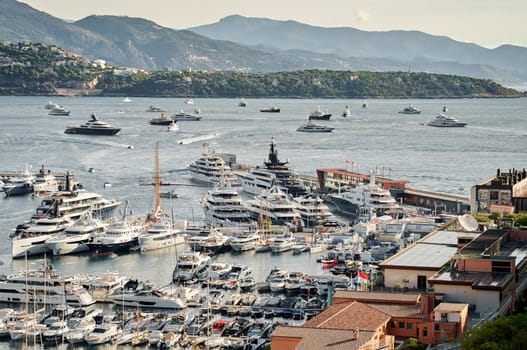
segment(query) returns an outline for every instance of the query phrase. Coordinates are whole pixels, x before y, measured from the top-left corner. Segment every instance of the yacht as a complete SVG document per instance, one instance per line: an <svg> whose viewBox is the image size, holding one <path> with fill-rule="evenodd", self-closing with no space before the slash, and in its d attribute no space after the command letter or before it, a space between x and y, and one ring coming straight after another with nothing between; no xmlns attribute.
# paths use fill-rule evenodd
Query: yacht
<svg viewBox="0 0 527 350"><path fill-rule="evenodd" d="M207 184L218 185L221 179L224 183L228 183L232 187L237 187L241 185L239 180L230 167L223 159L223 158L212 149L211 149L207 143L202 144L202 156L187 166L194 181Z"/></svg>
<svg viewBox="0 0 527 350"><path fill-rule="evenodd" d="M37 174L33 183L33 192L36 194L51 193L55 192L59 190L59 182L56 177L52 173L51 175L50 169L46 170L43 165Z"/></svg>
<svg viewBox="0 0 527 350"><path fill-rule="evenodd" d="M179 310L187 307L186 301L174 295L176 293L170 293L169 289L154 288L150 287L144 287L146 288L130 289L122 289L109 296L111 300L114 304L121 306L132 307L152 308L175 309Z"/></svg>
<svg viewBox="0 0 527 350"><path fill-rule="evenodd" d="M91 332L84 337L84 341L90 346L103 344L112 342L122 333L120 329L118 324L107 321L102 321L96 325L92 332Z"/></svg>
<svg viewBox="0 0 527 350"><path fill-rule="evenodd" d="M70 134L75 134L98 135L115 135L122 129L111 125L101 120L93 113L90 120L85 123L78 126L70 126L65 129L65 133Z"/></svg>
<svg viewBox="0 0 527 350"><path fill-rule="evenodd" d="M48 238L46 239L45 244L54 256L79 253L89 251L88 243L93 241L95 238L103 233L108 225L108 223L93 217L91 213L87 213L84 217L80 218L71 225L61 232L53 234Z"/></svg>
<svg viewBox="0 0 527 350"><path fill-rule="evenodd" d="M10 196L27 194L33 192L33 185L36 178L35 174L31 172L31 165L28 163L26 163L24 171L16 176L9 178L7 182L3 185L2 189L6 196Z"/></svg>
<svg viewBox="0 0 527 350"><path fill-rule="evenodd" d="M173 281L177 283L181 282L186 283L195 281L206 277L208 272L208 267L210 256L197 252L191 251L193 252L184 252L179 254L177 260L176 265L173 272Z"/></svg>
<svg viewBox="0 0 527 350"><path fill-rule="evenodd" d="M23 258L27 256L40 255L51 252L45 242L53 235L61 232L73 224L72 220L65 217L42 217L42 218L34 220L12 238L11 244L12 258Z"/></svg>
<svg viewBox="0 0 527 350"><path fill-rule="evenodd" d="M193 99L191 98L189 98L185 100L184 103L187 104L193 105L194 103Z"/></svg>
<svg viewBox="0 0 527 350"><path fill-rule="evenodd" d="M467 125L467 123L466 122L462 122L455 118L456 117L449 116L444 113L441 113L438 115L433 119L429 122L427 124L428 126L439 127L463 127Z"/></svg>
<svg viewBox="0 0 527 350"><path fill-rule="evenodd" d="M212 226L250 226L254 223L247 208L243 203L242 199L236 189L230 186L230 183L223 180L212 190L208 191L201 201L201 205L204 211L206 220Z"/></svg>
<svg viewBox="0 0 527 350"><path fill-rule="evenodd" d="M296 210L295 206L285 193L277 186L273 186L270 190L263 192L258 196L255 196L253 200L248 200L246 203L254 220L258 220L265 219L276 225L301 226L301 216Z"/></svg>
<svg viewBox="0 0 527 350"><path fill-rule="evenodd" d="M44 109L50 109L50 110L57 107L60 107L60 105L58 105L58 104L51 101L49 101L45 106L44 104Z"/></svg>
<svg viewBox="0 0 527 350"><path fill-rule="evenodd" d="M278 113L280 112L280 108L279 108L275 106L270 106L272 107L268 107L266 108L260 109L260 112L274 113Z"/></svg>
<svg viewBox="0 0 527 350"><path fill-rule="evenodd" d="M403 109L404 110L399 111L400 114L420 114L421 112L421 110L411 105L408 106Z"/></svg>
<svg viewBox="0 0 527 350"><path fill-rule="evenodd" d="M242 251L246 251L255 249L261 238L258 231L245 231L238 234L231 239L229 243L233 251L238 252Z"/></svg>
<svg viewBox="0 0 527 350"><path fill-rule="evenodd" d="M122 253L129 252L131 248L138 246L138 236L144 231L146 226L143 222L126 220L126 215L123 215L123 220L115 223L110 223L105 232L95 238L92 242L88 243L89 249L97 255L101 254L102 255L112 253Z"/></svg>
<svg viewBox="0 0 527 350"><path fill-rule="evenodd" d="M194 114L190 114L185 112L182 110L178 113L176 113L171 116L171 118L175 121L198 121L202 119L202 117Z"/></svg>
<svg viewBox="0 0 527 350"><path fill-rule="evenodd" d="M152 105L151 105L147 108L146 112L150 112L161 113L167 112L166 110L160 107Z"/></svg>
<svg viewBox="0 0 527 350"><path fill-rule="evenodd" d="M157 117L150 119L149 123L153 125L169 125L174 122L174 120L168 116L167 116L163 113L161 113L161 115Z"/></svg>
<svg viewBox="0 0 527 350"><path fill-rule="evenodd" d="M296 129L296 131L303 132L321 132L328 133L326 132L331 132L335 129L332 127L330 127L319 124L313 123L310 118L306 123Z"/></svg>
<svg viewBox="0 0 527 350"><path fill-rule="evenodd" d="M189 247L194 251L204 251L204 245L208 242L210 243L223 241L224 236L222 232L217 228L213 227L204 228L194 233L187 237L186 242Z"/></svg>
<svg viewBox="0 0 527 350"><path fill-rule="evenodd" d="M67 110L61 106L57 106L57 107L52 108L48 114L48 115L57 116L69 116L71 111Z"/></svg>
<svg viewBox="0 0 527 350"><path fill-rule="evenodd" d="M273 253L280 253L292 250L292 249L296 242L295 243L294 236L291 235L287 236L276 236L273 241L271 245L271 249Z"/></svg>
<svg viewBox="0 0 527 350"><path fill-rule="evenodd" d="M347 191L329 195L329 200L335 205L336 209L346 214L354 216L358 216L359 210L370 210L379 215L383 215L384 212L399 207L396 201L389 191L378 186L375 181L375 175L373 171L370 174L370 179L369 183L361 186L354 187Z"/></svg>
<svg viewBox="0 0 527 350"><path fill-rule="evenodd" d="M246 107L247 105L247 103L245 99L244 98L240 99L240 100L238 104L239 107Z"/></svg>
<svg viewBox="0 0 527 350"><path fill-rule="evenodd" d="M292 168L288 166L288 161L283 161L278 158L278 152L276 146L275 139L271 138L268 160L264 162L264 166L254 168L248 173L240 175L243 190L248 193L256 195L260 194L264 190L269 190L275 184L292 197L301 196L306 194L307 190L299 176Z"/></svg>
<svg viewBox="0 0 527 350"><path fill-rule="evenodd" d="M323 112L320 108L320 106L317 106L314 111L313 111L309 114L308 119L313 120L329 120L331 116L331 114L326 112Z"/></svg>
<svg viewBox="0 0 527 350"><path fill-rule="evenodd" d="M307 227L312 227L317 225L320 223L330 221L334 221L334 216L328 207L320 197L312 195L307 195L293 198L293 203L296 209L301 216L302 220Z"/></svg>
<svg viewBox="0 0 527 350"><path fill-rule="evenodd" d="M80 286L76 278L71 276L61 275L47 268L39 270L28 270L12 274L0 280L0 302L17 303L26 303L46 305L61 305L66 304L78 307L84 307L96 303L87 290Z"/></svg>
<svg viewBox="0 0 527 350"><path fill-rule="evenodd" d="M342 116L343 117L351 117L351 111L349 107L347 105L343 111Z"/></svg>

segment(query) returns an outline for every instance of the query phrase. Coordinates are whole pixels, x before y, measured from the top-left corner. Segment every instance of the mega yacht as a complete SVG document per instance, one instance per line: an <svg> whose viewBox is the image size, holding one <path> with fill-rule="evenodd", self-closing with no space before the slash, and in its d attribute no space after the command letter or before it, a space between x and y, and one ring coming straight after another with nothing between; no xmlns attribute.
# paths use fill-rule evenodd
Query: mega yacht
<svg viewBox="0 0 527 350"><path fill-rule="evenodd" d="M126 218L126 215L123 215L123 220L114 223L110 223L105 232L95 238L92 242L88 243L89 249L97 254L118 253L129 252L131 248L138 246L138 237L146 228L144 222L138 221L133 221Z"/></svg>
<svg viewBox="0 0 527 350"><path fill-rule="evenodd" d="M236 187L240 186L240 182L237 177L233 174L232 170L228 164L224 161L222 157L209 147L208 143L204 143L202 149L201 157L196 160L191 164L187 165L193 180L197 182L216 185L220 183L220 179L225 183L229 183L231 187Z"/></svg>
<svg viewBox="0 0 527 350"><path fill-rule="evenodd" d="M329 120L331 116L331 114L326 112L323 112L320 108L320 106L317 106L314 111L313 111L309 114L308 119L313 120Z"/></svg>
<svg viewBox="0 0 527 350"><path fill-rule="evenodd" d="M70 134L100 135L114 135L118 133L121 129L105 122L101 120L93 113L90 120L85 123L78 126L70 126L65 129L65 133Z"/></svg>
<svg viewBox="0 0 527 350"><path fill-rule="evenodd" d="M173 281L177 283L184 283L193 282L206 277L208 272L208 267L210 256L203 254L199 252L184 252L179 254L173 273Z"/></svg>
<svg viewBox="0 0 527 350"><path fill-rule="evenodd" d="M242 251L246 251L255 249L261 238L258 231L245 231L238 234L231 239L229 243L233 251L238 252Z"/></svg>
<svg viewBox="0 0 527 350"><path fill-rule="evenodd" d="M278 186L273 186L270 190L263 192L259 195L248 201L246 203L254 220L264 220L269 221L273 224L278 225L301 226L302 224L300 215L297 211L291 200L288 197Z"/></svg>
<svg viewBox="0 0 527 350"><path fill-rule="evenodd" d="M329 195L329 200L335 205L336 209L346 214L354 216L358 216L359 210L370 210L379 215L388 210L397 208L398 206L396 201L389 191L378 186L375 181L375 175L373 171L370 174L370 180L368 184L352 188L347 191Z"/></svg>
<svg viewBox="0 0 527 350"><path fill-rule="evenodd" d="M213 226L250 226L253 222L250 213L247 208L243 203L242 199L236 189L222 179L218 185L212 190L208 191L206 195L202 198L201 204L205 214L205 217L208 223Z"/></svg>
<svg viewBox="0 0 527 350"><path fill-rule="evenodd" d="M468 123L459 121L457 118L450 116L446 115L444 112L446 112L446 107L443 112L436 116L436 117L426 124L429 126L438 127L463 127L467 125L467 124Z"/></svg>
<svg viewBox="0 0 527 350"><path fill-rule="evenodd" d="M43 165L37 174L33 183L33 192L38 195L46 193L50 194L59 190L59 182L55 176L51 172L48 168L47 171Z"/></svg>
<svg viewBox="0 0 527 350"><path fill-rule="evenodd" d="M264 162L264 167L258 167L254 168L247 174L240 175L243 190L251 194L258 195L264 190L270 189L275 183L285 192L292 197L301 196L306 194L307 190L300 178L293 169L288 166L288 161L281 161L278 157L278 153L274 138L272 138L269 151L268 160Z"/></svg>
<svg viewBox="0 0 527 350"><path fill-rule="evenodd" d="M306 226L311 227L315 226L320 223L334 221L334 216L331 212L329 208L320 197L312 195L304 195L306 196L297 197L293 198L293 203L296 209L301 216L302 220Z"/></svg>
<svg viewBox="0 0 527 350"><path fill-rule="evenodd" d="M89 213L77 220L63 231L52 235L44 242L54 256L79 253L89 251L88 243L92 242L95 238L103 233L108 225L108 223L95 218Z"/></svg>
<svg viewBox="0 0 527 350"><path fill-rule="evenodd" d="M84 307L96 303L87 290L80 286L75 278L70 276L60 275L47 268L41 270L30 270L12 274L1 280L0 281L0 301L12 303L24 303L28 302L32 305L36 304L61 305L66 304L79 307Z"/></svg>

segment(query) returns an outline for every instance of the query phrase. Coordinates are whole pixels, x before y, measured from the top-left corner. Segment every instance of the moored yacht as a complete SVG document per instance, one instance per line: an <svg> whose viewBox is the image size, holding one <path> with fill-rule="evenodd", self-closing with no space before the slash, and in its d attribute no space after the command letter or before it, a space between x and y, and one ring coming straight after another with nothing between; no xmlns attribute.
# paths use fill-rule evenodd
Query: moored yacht
<svg viewBox="0 0 527 350"><path fill-rule="evenodd" d="M189 251L178 254L176 265L173 272L173 281L177 283L186 283L193 282L206 277L208 272L208 267L210 256L203 254L199 252L190 252Z"/></svg>
<svg viewBox="0 0 527 350"><path fill-rule="evenodd" d="M229 243L233 251L238 252L242 251L246 251L255 249L261 238L258 231L245 231L238 234L231 239Z"/></svg>
<svg viewBox="0 0 527 350"><path fill-rule="evenodd" d="M331 212L329 208L320 197L312 195L304 195L306 196L297 197L293 198L293 203L296 209L299 213L305 225L309 227L312 227L320 223L328 221L334 221L334 216Z"/></svg>
<svg viewBox="0 0 527 350"><path fill-rule="evenodd" d="M145 227L144 222L138 221L133 221L129 220L124 217L122 221L110 223L105 232L95 238L92 242L88 243L89 248L96 254L119 253L129 252L131 248L138 246L138 236L144 231Z"/></svg>
<svg viewBox="0 0 527 350"><path fill-rule="evenodd" d="M208 184L216 185L220 184L220 179L227 183L232 187L236 187L240 186L240 182L233 172L229 165L225 162L223 158L212 149L211 149L207 143L202 144L202 156L187 166L189 170L193 180L197 182Z"/></svg>
<svg viewBox="0 0 527 350"><path fill-rule="evenodd" d="M133 307L152 308L175 309L179 310L187 307L186 301L178 297L168 289L149 287L143 287L145 288L131 289L126 289L124 288L114 293L110 297L114 304L122 306Z"/></svg>
<svg viewBox="0 0 527 350"><path fill-rule="evenodd" d="M284 225L297 227L302 225L300 214L296 210L294 205L285 193L277 186L273 186L270 190L263 192L258 196L255 196L253 200L248 200L246 203L251 214L256 221L263 217L267 220L276 225Z"/></svg>
<svg viewBox="0 0 527 350"><path fill-rule="evenodd" d="M59 190L59 182L55 176L51 172L48 168L47 171L43 165L37 174L33 183L33 192L38 195L46 193L51 193L55 192Z"/></svg>
<svg viewBox="0 0 527 350"><path fill-rule="evenodd" d="M271 245L271 249L273 253L280 253L292 250L293 246L295 245L295 241L293 236L291 235L285 235L283 236L276 236L273 241Z"/></svg>
<svg viewBox="0 0 527 350"><path fill-rule="evenodd" d="M8 180L2 187L2 191L3 190L6 196L10 196L27 194L33 192L33 185L36 178L35 174L31 172L31 165L28 163L26 163L24 171L18 175L10 178Z"/></svg>

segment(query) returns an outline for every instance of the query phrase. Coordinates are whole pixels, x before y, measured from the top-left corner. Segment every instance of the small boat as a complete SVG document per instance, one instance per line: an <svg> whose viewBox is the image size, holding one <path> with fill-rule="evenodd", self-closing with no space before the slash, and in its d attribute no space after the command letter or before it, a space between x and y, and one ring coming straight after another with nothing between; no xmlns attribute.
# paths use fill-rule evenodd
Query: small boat
<svg viewBox="0 0 527 350"><path fill-rule="evenodd" d="M368 105L367 103L363 103L362 108L365 109L369 106Z"/></svg>
<svg viewBox="0 0 527 350"><path fill-rule="evenodd" d="M239 102L238 105L240 107L246 107L247 105L247 101L246 103L245 99L242 98Z"/></svg>
<svg viewBox="0 0 527 350"><path fill-rule="evenodd" d="M326 112L323 112L320 108L320 106L317 106L314 111L309 114L308 119L319 120L329 120L331 116L331 114Z"/></svg>
<svg viewBox="0 0 527 350"><path fill-rule="evenodd" d="M57 116L69 116L70 112L71 111L67 110L61 106L57 106L57 107L52 108L48 114L48 115Z"/></svg>
<svg viewBox="0 0 527 350"><path fill-rule="evenodd" d="M301 126L296 129L296 131L303 132L331 132L335 129L333 127L329 127L322 125L314 123L309 118L308 122Z"/></svg>
<svg viewBox="0 0 527 350"><path fill-rule="evenodd" d="M151 105L147 108L146 112L159 112L157 113L162 112L160 113L166 112L166 110L160 107L152 105Z"/></svg>
<svg viewBox="0 0 527 350"><path fill-rule="evenodd" d="M123 100L123 102L127 103L132 101L131 100L129 97L125 97Z"/></svg>
<svg viewBox="0 0 527 350"><path fill-rule="evenodd" d="M185 113L182 109L180 112L172 115L171 118L175 121L197 121L201 120L202 117L201 116L193 115L195 114Z"/></svg>
<svg viewBox="0 0 527 350"><path fill-rule="evenodd" d="M186 104L194 104L194 103L193 99L189 98L190 99L187 99L183 102Z"/></svg>
<svg viewBox="0 0 527 350"><path fill-rule="evenodd" d="M153 125L168 125L172 123L173 121L173 119L163 113L160 113L162 114L158 117L157 117L150 119L149 123Z"/></svg>
<svg viewBox="0 0 527 350"><path fill-rule="evenodd" d="M169 124L168 125L166 131L169 132L175 132L179 130L179 125L174 121L173 121Z"/></svg>
<svg viewBox="0 0 527 350"><path fill-rule="evenodd" d="M351 115L351 111L349 107L347 105L343 111L342 116L343 117L350 117Z"/></svg>
<svg viewBox="0 0 527 350"><path fill-rule="evenodd" d="M422 111L412 105L408 105L410 106L404 108L403 110L398 112L398 113L403 114L420 114L421 112Z"/></svg>
<svg viewBox="0 0 527 350"><path fill-rule="evenodd" d="M58 105L58 104L51 101L49 101L44 107L44 109L50 109L50 110L54 108L60 107L60 105Z"/></svg>
<svg viewBox="0 0 527 350"><path fill-rule="evenodd" d="M271 107L260 109L260 112L277 113L281 112L280 111L280 108L276 107L277 106L273 106Z"/></svg>

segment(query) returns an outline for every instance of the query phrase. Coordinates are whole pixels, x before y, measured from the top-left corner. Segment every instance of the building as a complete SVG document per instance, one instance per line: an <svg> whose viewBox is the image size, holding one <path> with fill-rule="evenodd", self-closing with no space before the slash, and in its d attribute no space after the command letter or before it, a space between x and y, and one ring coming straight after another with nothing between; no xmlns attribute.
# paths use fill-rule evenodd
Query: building
<svg viewBox="0 0 527 350"><path fill-rule="evenodd" d="M471 188L470 202L471 214L481 213L488 214L495 212L501 212L505 214L512 213L518 213L527 212L527 172L525 168L521 170L512 169L507 172L503 172L498 169L496 175Z"/></svg>

